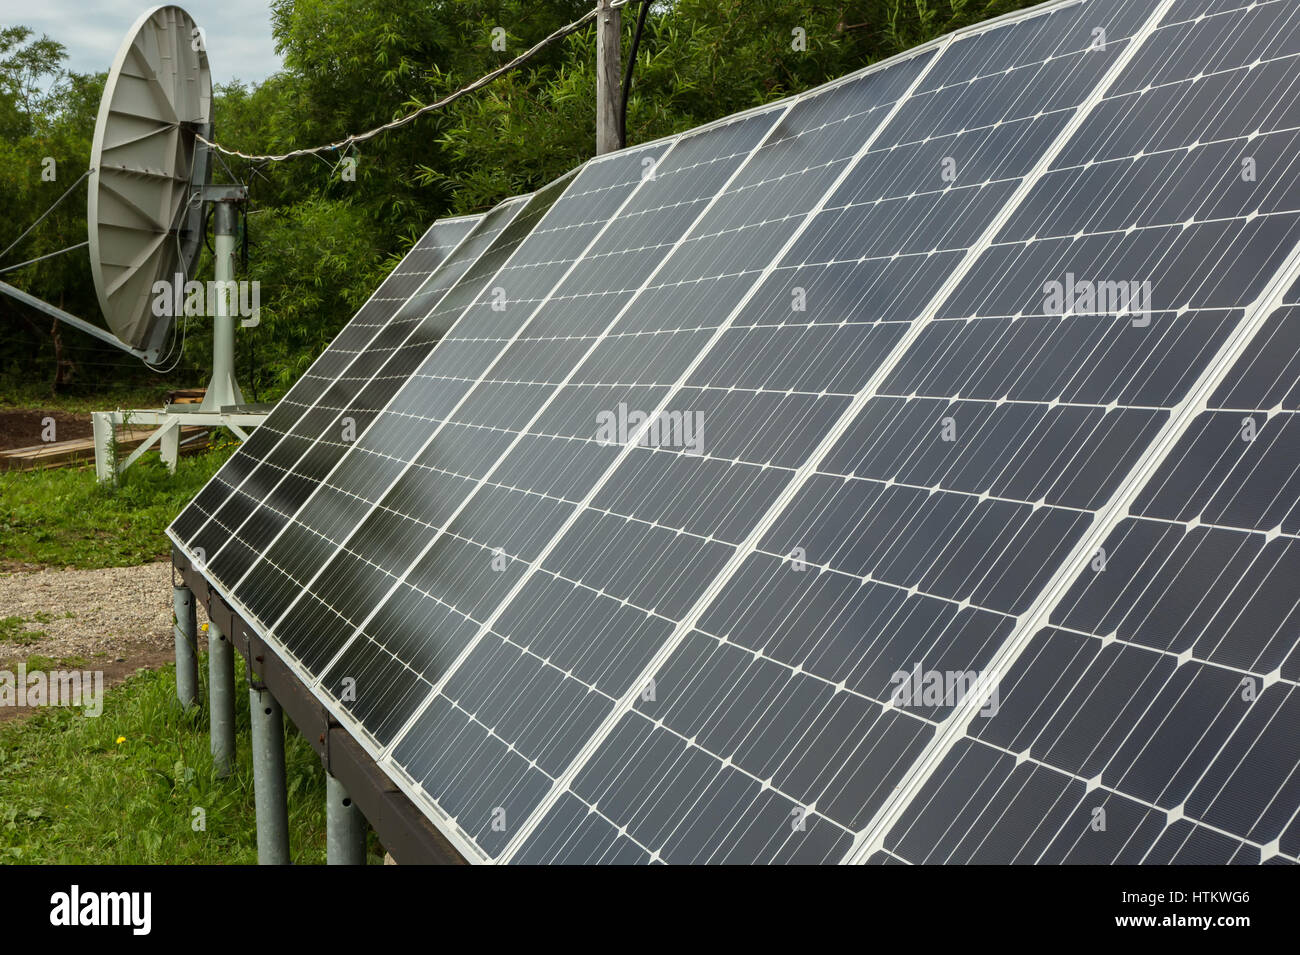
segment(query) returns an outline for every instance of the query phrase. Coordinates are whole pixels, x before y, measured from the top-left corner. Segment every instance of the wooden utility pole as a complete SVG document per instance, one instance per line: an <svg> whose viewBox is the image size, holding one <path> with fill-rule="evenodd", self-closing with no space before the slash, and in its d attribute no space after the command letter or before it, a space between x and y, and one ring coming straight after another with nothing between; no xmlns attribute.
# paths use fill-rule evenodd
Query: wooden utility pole
<svg viewBox="0 0 1300 955"><path fill-rule="evenodd" d="M598 5L597 26L597 118L596 153L601 154L622 148L620 115L621 101L621 10L611 6L612 0L597 0Z"/></svg>

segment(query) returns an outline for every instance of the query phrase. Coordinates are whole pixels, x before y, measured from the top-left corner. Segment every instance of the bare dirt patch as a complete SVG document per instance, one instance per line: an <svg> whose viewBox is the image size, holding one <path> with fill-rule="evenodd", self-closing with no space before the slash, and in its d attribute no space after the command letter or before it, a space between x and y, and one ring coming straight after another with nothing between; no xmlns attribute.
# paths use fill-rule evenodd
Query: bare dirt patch
<svg viewBox="0 0 1300 955"><path fill-rule="evenodd" d="M33 446L42 444L46 418L54 418L55 440L60 441L93 436L93 428L90 414L60 411L26 410L0 410L0 450Z"/></svg>
<svg viewBox="0 0 1300 955"><path fill-rule="evenodd" d="M62 669L103 671L105 687L117 685L139 669L162 667L173 660L171 564L164 561L140 566L91 570L43 570L0 573L0 669L14 670L18 663L36 657L57 662ZM0 722L26 714L27 708L0 707ZM200 627L207 619L201 605L197 612ZM206 639L200 634L201 650Z"/></svg>

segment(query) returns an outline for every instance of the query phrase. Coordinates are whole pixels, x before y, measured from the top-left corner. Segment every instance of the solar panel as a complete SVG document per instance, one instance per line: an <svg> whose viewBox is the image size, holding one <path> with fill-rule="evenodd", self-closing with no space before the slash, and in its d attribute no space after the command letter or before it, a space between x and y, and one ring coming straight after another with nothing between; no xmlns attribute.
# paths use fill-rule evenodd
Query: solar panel
<svg viewBox="0 0 1300 955"><path fill-rule="evenodd" d="M785 464L778 492L748 519L707 592L676 617L676 627L580 765L569 768L566 791L556 787L549 812L521 835L521 861L584 861L637 846L647 861L834 861L850 850L854 831L866 820L931 732L926 720L881 706L879 688L849 678L839 639L872 637L864 628L900 588L893 581L912 568L876 569L876 586L863 590L863 554L852 568L836 556L848 532L875 540L863 522L871 484L813 473L813 464L854 438L836 438L871 409L868 400L895 355L904 354L935 294L977 255L977 246L1089 92L1075 77L1105 72L1123 49L1124 30L1113 27L1111 50L1092 62L1087 22L1077 7L970 38L943 52L806 227L740 321L754 327L736 335L731 349L706 354L705 363L740 371L742 386L799 392L811 412L766 434L758 427L760 454L789 446L790 459L751 458L768 471ZM949 630L949 640L991 640L992 620L974 612L928 623L910 606L888 652L901 654L904 641ZM909 545L932 544L941 525L902 533L880 526L902 565ZM854 623L853 630L806 631L835 603ZM942 173L946 157L960 157L971 179L945 183ZM953 77L941 69L950 51L960 57L961 71ZM1033 88L1059 107L1051 113L1023 93ZM791 290L803 289L806 311L793 311ZM842 333L828 344L823 324L842 323ZM831 572L853 571L852 590ZM799 617L788 632L781 620L787 612ZM780 356L786 368L773 369L767 355ZM571 824L574 815L585 818L579 837Z"/></svg>
<svg viewBox="0 0 1300 955"><path fill-rule="evenodd" d="M455 271L464 273L435 292L432 309L401 307L413 316L414 330L389 356L375 355L370 363L374 371L357 398L363 413L332 418L331 439L323 455L313 448L287 486L283 503L269 499L230 546L239 546L228 570L232 595L260 619L272 619L318 569L368 507L378 485L400 465L390 454L357 456L356 449L383 443L384 430L378 426L382 412L396 400L404 383L444 338L463 305L481 291L495 266L526 235L539 212L550 200L546 195L496 208L455 256ZM263 537L275 533L263 547L256 538Z"/></svg>
<svg viewBox="0 0 1300 955"><path fill-rule="evenodd" d="M365 379L353 372L363 353L374 354L411 327L409 316L398 316L399 307L442 266L447 257L483 219L482 215L436 221L396 266L348 324L279 401L263 423L237 453L228 460L190 506L176 521L171 532L204 557L225 542L225 537L197 537L223 502L230 498L280 444L293 444L295 438L311 441L320 436L317 406L327 394L327 401L336 404L352 400Z"/></svg>
<svg viewBox="0 0 1300 955"><path fill-rule="evenodd" d="M1286 595L1300 510L1291 421L1300 389L1300 302L1283 292L1297 279L1294 85L1300 14L1285 5L1082 0L1002 18L803 95L642 148L601 157L531 198L493 242L460 243L467 271L396 308L432 328L400 362L371 358L348 406L329 401L281 464L257 447L231 471L260 497L214 481L172 527L178 545L207 547L206 575L469 859L507 862L1294 861L1297 839L1294 600ZM363 421L354 442L329 435L351 407Z"/></svg>
<svg viewBox="0 0 1300 955"><path fill-rule="evenodd" d="M1073 360L1037 396L1103 407L1111 418L1165 408L1155 439L1102 449L1079 473L1107 471L1100 488L1109 505L1004 646L997 711L970 718L956 739L937 739L931 756L940 762L909 781L918 791L878 848L906 861L1132 863L1228 863L1280 859L1278 838L1297 810L1293 686L1278 682L1282 660L1295 649L1294 601L1277 588L1290 546L1260 509L1290 481L1297 459L1274 445L1289 418L1250 410L1279 407L1264 394L1291 383L1256 366L1284 318L1284 308L1258 327L1296 269L1295 106L1281 91L1297 82L1289 58L1300 52L1300 15L1288 5L1243 6L1200 20L1201 11L1182 3L1173 7L994 248L985 275L997 276L961 303L996 314L1012 307L1026 269L1073 269L1090 259L1092 274L1115 274L1118 262L1153 282L1150 326L1056 332L1057 351ZM1064 196L1104 196L1091 210ZM1009 393L1040 390L1022 374ZM1026 331L1020 338L1038 350L1045 333ZM1249 440L1250 415L1267 437ZM1268 171L1252 182L1249 159ZM1066 477L1075 466L1052 466L1053 477ZM1152 181L1177 187L1151 191Z"/></svg>

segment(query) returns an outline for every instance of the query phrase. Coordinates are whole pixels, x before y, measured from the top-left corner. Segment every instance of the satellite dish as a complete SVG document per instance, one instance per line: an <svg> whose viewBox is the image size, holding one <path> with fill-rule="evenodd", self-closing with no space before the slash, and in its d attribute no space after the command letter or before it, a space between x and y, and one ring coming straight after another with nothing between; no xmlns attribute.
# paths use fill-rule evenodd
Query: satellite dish
<svg viewBox="0 0 1300 955"><path fill-rule="evenodd" d="M195 190L211 181L210 150L195 139L195 132L211 138L212 88L206 53L193 18L180 7L169 5L151 8L136 21L116 55L105 86L93 138L87 214L90 264L99 303L110 330L124 343L146 352L148 361L157 361L171 327L172 315L154 315L152 286L160 279L171 281L178 272L190 278L203 244L205 204Z"/></svg>
<svg viewBox="0 0 1300 955"><path fill-rule="evenodd" d="M212 141L212 86L203 35L187 12L173 4L151 8L136 21L118 51L107 78L94 132L87 204L88 243L93 283L109 331L0 281L0 292L150 363L158 364L180 303L189 299L175 283L190 281L204 243L209 207L213 214L213 277L203 311L213 319L212 373L201 406L95 413L96 473L101 482L120 472L111 441L116 427L129 421L159 425L159 430L124 461L124 469L157 439L165 461L174 470L181 426L218 424L246 439L243 427L256 427L270 410L245 404L234 371L237 216L246 209L248 190L242 183L211 185L212 148L199 139ZM153 288L160 280L168 282L170 309L154 309L159 296Z"/></svg>

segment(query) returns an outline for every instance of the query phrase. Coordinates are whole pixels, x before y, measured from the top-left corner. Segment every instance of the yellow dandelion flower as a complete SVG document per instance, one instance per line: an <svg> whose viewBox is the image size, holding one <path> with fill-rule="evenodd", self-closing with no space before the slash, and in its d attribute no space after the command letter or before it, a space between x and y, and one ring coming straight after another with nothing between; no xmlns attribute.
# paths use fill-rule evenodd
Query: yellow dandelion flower
<svg viewBox="0 0 1300 955"><path fill-rule="evenodd" d="M119 745L127 741L125 736L119 736L116 740L116 744Z"/></svg>

